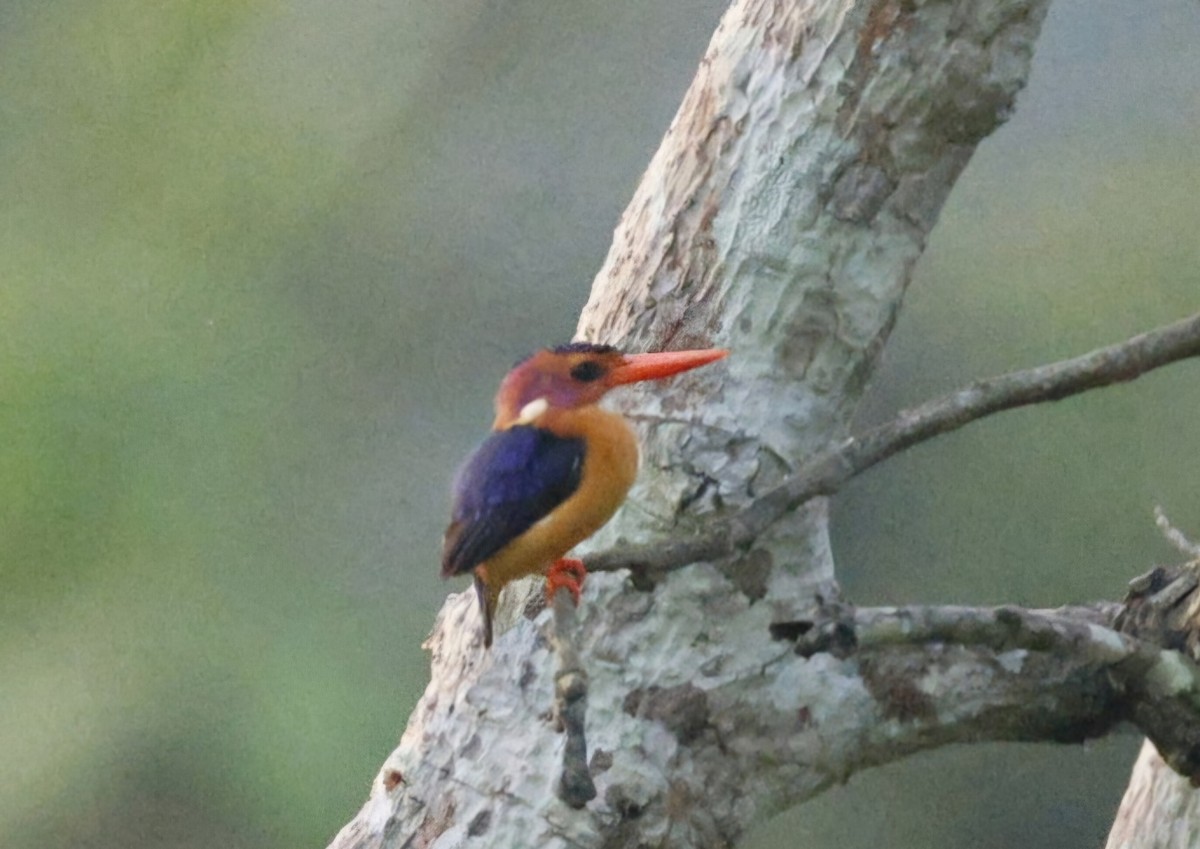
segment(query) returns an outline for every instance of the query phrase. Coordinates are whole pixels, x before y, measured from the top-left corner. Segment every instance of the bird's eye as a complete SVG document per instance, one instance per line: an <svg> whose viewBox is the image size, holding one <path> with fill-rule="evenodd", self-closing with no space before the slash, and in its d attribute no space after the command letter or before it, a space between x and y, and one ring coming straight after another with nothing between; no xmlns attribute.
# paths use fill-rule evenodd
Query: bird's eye
<svg viewBox="0 0 1200 849"><path fill-rule="evenodd" d="M570 372L572 378L578 381L585 382L591 382L596 380L604 374L605 370L599 363L593 360L585 360L574 366Z"/></svg>

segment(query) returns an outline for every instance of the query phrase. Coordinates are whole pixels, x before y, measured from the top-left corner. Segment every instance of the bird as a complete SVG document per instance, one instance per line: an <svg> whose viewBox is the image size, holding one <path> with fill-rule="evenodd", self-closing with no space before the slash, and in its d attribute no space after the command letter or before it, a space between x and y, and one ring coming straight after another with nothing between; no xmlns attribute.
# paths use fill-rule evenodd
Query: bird
<svg viewBox="0 0 1200 849"><path fill-rule="evenodd" d="M502 380L496 398L492 432L465 461L454 478L451 520L444 536L441 569L443 578L472 573L481 616L484 647L492 647L495 609L502 589L514 579L546 572L548 593L565 586L578 604L585 569L581 561L564 555L601 528L621 506L636 478L640 455L634 431L623 417L597 404L613 388L640 381L661 379L720 360L729 352L719 348L629 355L610 345L575 342L540 350L516 364Z"/></svg>

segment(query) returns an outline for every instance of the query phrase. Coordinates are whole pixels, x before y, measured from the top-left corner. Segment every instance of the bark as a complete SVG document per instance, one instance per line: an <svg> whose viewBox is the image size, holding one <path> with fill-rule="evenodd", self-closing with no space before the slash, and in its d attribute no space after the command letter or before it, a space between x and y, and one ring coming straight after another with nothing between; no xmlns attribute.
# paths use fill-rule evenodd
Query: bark
<svg viewBox="0 0 1200 849"><path fill-rule="evenodd" d="M795 623L814 629L836 594L823 500L815 499L758 532L731 554L634 582L627 570L591 576L572 631L556 630L534 581L505 595L493 651L482 652L473 596L463 592L446 601L430 637L431 683L357 817L335 838L334 847L571 846L729 846L760 820L812 796L864 766L957 739L1077 739L1106 730L1128 708L1113 664L1141 682L1126 661L1141 657L1145 670L1176 667L1099 623L1093 639L1020 645L894 642L851 651L801 651ZM665 392L628 391L619 404L641 426L644 446L642 479L619 518L592 543L592 550L690 537L789 479L807 457L841 440L896 316L912 270L950 188L978 143L1010 114L1049 0L825 0L738 0L726 14L677 115L624 215L579 325L579 336L640 351L718 344L734 349L727 366L690 373ZM583 703L589 761L581 779ZM1169 674L1167 697L1191 693ZM564 735L553 721L556 685Z"/></svg>

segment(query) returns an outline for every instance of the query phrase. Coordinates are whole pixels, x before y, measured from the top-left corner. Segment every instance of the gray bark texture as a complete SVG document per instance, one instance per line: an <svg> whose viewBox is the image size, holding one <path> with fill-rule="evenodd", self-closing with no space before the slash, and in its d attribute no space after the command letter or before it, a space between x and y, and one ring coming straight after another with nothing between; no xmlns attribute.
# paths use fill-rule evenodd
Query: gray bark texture
<svg viewBox="0 0 1200 849"><path fill-rule="evenodd" d="M1200 795L1188 779L1171 770L1150 742L1146 740L1134 766L1132 776L1106 844L1106 849L1193 849L1200 844Z"/></svg>
<svg viewBox="0 0 1200 849"><path fill-rule="evenodd" d="M671 569L649 580L622 569L591 575L578 611L546 611L539 582L527 581L505 591L493 650L482 650L475 600L469 591L449 597L429 638L432 678L397 747L384 764L361 811L334 840L333 847L721 847L733 845L753 825L863 768L948 742L972 739L1080 739L1118 720L1109 670L1136 657L1148 668L1168 668L1099 621L1062 630L1049 620L1027 625L1036 645L990 637L976 647L933 634L927 646L889 637L866 653L802 649L795 640L836 596L824 501L816 497L740 546L732 555ZM627 390L613 402L639 426L643 447L641 479L620 515L582 553L695 536L786 481L810 456L847 438L849 422L899 310L910 275L949 192L979 142L1008 117L1025 79L1048 0L736 0L723 18L687 94L620 223L579 323L578 337L635 351L721 346L733 350L728 360L658 387ZM965 611L950 623L922 612L883 610L851 616L846 628L896 636L919 620L927 628L1009 628L1012 615ZM1192 692L1193 679L1171 675L1163 693ZM1087 645L1076 657L1054 647Z"/></svg>

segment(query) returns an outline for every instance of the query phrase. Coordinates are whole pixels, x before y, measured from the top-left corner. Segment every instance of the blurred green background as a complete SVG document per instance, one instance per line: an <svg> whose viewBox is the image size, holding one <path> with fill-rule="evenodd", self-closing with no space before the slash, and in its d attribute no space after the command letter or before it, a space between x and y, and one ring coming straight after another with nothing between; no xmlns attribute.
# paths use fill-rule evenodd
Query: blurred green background
<svg viewBox="0 0 1200 849"><path fill-rule="evenodd" d="M3 847L286 847L323 845L356 810L427 680L421 643L448 588L435 577L449 472L489 422L489 396L508 363L538 344L569 338L617 218L675 108L725 4L677 0L577 3L400 0L10 1L0 6L0 837ZM1045 28L1031 84L1010 124L982 147L944 213L861 419L865 424L975 377L1070 355L1193 312L1200 304L1200 7L1192 0L1059 0ZM1151 525L1153 503L1200 536L1197 366L1187 363L1122 388L993 419L913 451L854 483L835 505L835 543L848 595L863 603L925 601L1057 603L1118 595L1131 574L1171 555ZM939 752L853 778L849 785L763 828L754 846L977 846L1097 846L1119 797L1137 741L1131 736L1082 749L986 746Z"/></svg>

